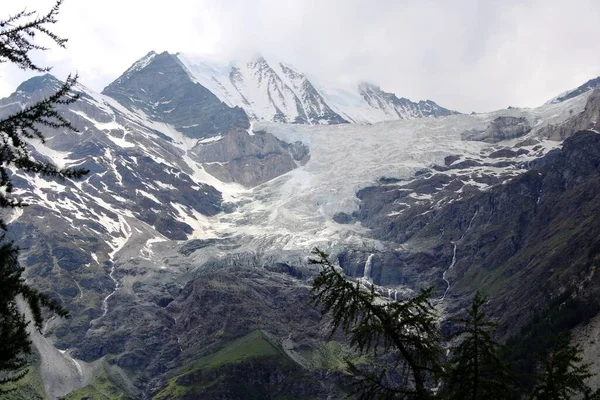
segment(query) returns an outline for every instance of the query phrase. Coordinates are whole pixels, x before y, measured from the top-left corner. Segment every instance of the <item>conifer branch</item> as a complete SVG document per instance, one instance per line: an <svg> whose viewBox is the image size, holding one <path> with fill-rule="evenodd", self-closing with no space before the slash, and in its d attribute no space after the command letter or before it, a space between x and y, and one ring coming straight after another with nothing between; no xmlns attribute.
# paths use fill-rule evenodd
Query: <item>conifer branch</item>
<svg viewBox="0 0 600 400"><path fill-rule="evenodd" d="M430 301L432 288L423 291L415 297L396 302L389 302L376 292L373 287L369 290L362 287L359 282L351 283L332 265L327 254L316 248L312 253L317 256L308 261L323 267L314 281L311 292L314 304L322 306L324 314L330 314L332 318L332 334L340 328L350 336L350 344L363 354L371 352L376 356L382 354L392 354L397 358L393 365L397 371L386 368L379 372L372 372L349 363L350 369L356 373L360 382L377 393L377 398L386 398L385 396L402 396L394 398L419 399L431 398L431 393L426 386L427 377L439 369L438 365L440 353L438 345L437 315ZM408 373L411 379L402 379L401 386L389 385L381 381L381 377L394 372L403 375ZM362 393L371 393L368 389Z"/></svg>
<svg viewBox="0 0 600 400"><path fill-rule="evenodd" d="M39 50L44 51L49 49L34 42L37 34L42 34L48 37L57 45L62 48L66 46L67 39L60 37L49 30L47 26L56 23L59 10L64 0L58 0L50 11L44 15L35 17L36 12L24 10L4 20L0 20L0 63L9 62L16 64L21 69L43 72L49 71L51 67L41 67L32 61L29 53L34 50Z"/></svg>

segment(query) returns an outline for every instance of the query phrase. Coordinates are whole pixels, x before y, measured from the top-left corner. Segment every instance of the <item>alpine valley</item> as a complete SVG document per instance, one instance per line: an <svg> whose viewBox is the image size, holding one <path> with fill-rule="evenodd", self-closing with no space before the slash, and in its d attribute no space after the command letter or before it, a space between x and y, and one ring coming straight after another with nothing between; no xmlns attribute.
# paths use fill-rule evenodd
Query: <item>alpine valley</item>
<svg viewBox="0 0 600 400"><path fill-rule="evenodd" d="M318 269L306 261L314 246L325 250L350 278L374 286L392 301L432 285L442 324L467 304L477 289L490 296L489 309L504 340L529 325L536 316L570 298L586 305L587 317L569 327L595 372L600 371L600 282L597 276L600 256L600 77L533 109L510 108L483 114L460 115L429 100L414 102L364 82L351 91L322 84L291 66L260 57L222 65L191 55L150 52L99 94L79 84L80 100L59 110L80 132L48 131L46 143L31 141L32 154L61 166L84 166L92 171L84 180L48 180L14 171L15 190L30 206L6 216L9 234L19 246L28 281L70 309L70 319L48 318L42 334L31 332L37 351L24 386L11 398L122 399L345 399L349 386L343 360L350 350L342 334L330 337L328 321L310 302L310 284ZM24 81L12 95L0 101L0 118L51 94L61 83L50 74Z"/></svg>

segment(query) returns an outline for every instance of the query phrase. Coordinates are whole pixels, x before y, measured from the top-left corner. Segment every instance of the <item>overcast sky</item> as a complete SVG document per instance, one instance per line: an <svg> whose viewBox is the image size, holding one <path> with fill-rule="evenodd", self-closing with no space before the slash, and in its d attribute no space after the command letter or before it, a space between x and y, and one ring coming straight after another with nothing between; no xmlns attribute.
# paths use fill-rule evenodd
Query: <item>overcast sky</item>
<svg viewBox="0 0 600 400"><path fill-rule="evenodd" d="M561 92L575 87L600 74L600 1L596 0L332 0L101 0L66 0L53 31L70 39L65 50L55 48L37 56L44 64L54 66L53 73L62 79L70 72L79 71L81 83L99 92L149 50L208 54L219 59L240 59L259 52L286 62L327 82L351 82L365 80L378 84L383 89L414 100L431 99L443 106L464 112L485 111L513 106L537 106ZM7 96L28 75L3 63L0 67L0 96ZM44 11L52 7L53 0L2 0L2 17L23 8Z"/></svg>

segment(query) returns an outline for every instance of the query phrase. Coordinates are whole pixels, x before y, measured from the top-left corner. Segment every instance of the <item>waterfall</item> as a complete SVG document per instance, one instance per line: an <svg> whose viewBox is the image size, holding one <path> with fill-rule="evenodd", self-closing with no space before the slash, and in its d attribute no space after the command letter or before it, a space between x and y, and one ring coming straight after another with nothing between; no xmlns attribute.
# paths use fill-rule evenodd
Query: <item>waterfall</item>
<svg viewBox="0 0 600 400"><path fill-rule="evenodd" d="M453 253L452 260L448 268L443 272L442 279L446 283L447 287L443 295L439 300L440 303L443 302L450 289L451 285L450 281L446 277L448 272L454 267L456 263L457 247L457 242L453 242ZM458 241L459 242L463 240L467 233L471 228L474 220L478 214L479 208L478 206L470 220L466 230L463 233Z"/></svg>
<svg viewBox="0 0 600 400"><path fill-rule="evenodd" d="M371 280L372 261L374 256L374 254L370 254L365 263L363 278L365 281L370 282Z"/></svg>
<svg viewBox="0 0 600 400"><path fill-rule="evenodd" d="M101 317L100 318L104 317L107 314L108 310L108 301L111 296L113 296L118 289L119 288L119 284L118 280L114 277L115 269L116 271L116 266L114 262L113 262L109 276L114 283L115 284L114 289L113 291L106 296L103 300L103 312Z"/></svg>
<svg viewBox="0 0 600 400"><path fill-rule="evenodd" d="M442 278L447 285L447 287L443 295L440 299L439 301L442 302L445 298L449 290L451 285L449 280L446 277L447 272L452 268L453 268L456 262L457 246L457 244L454 244L452 261L448 268L443 272L443 274Z"/></svg>

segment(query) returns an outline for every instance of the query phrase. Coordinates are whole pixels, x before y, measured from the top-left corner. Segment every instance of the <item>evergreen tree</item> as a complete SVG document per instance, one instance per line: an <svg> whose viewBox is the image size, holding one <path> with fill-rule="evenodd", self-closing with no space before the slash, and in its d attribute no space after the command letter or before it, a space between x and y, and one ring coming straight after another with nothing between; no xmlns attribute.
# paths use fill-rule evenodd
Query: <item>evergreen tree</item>
<svg viewBox="0 0 600 400"><path fill-rule="evenodd" d="M568 335L561 335L557 340L548 358L543 361L543 368L539 377L531 398L533 400L568 400L576 397L585 399L594 400L600 399L600 391L593 392L591 388L586 384L586 380L594 375L589 372L590 364L582 363L581 350L579 347L570 345L570 339Z"/></svg>
<svg viewBox="0 0 600 400"><path fill-rule="evenodd" d="M60 105L67 105L77 100L77 96L71 92L78 78L69 76L62 86L52 95L44 99L0 120L0 207L5 209L26 206L23 202L12 197L11 170L18 170L46 177L62 179L80 177L90 172L82 168L58 168L52 164L31 159L28 140L39 140L44 142L43 129L60 129L76 131L73 126L55 109ZM25 364L25 355L31 352L31 344L27 332L28 321L18 307L17 298L21 297L25 300L32 312L34 325L40 331L42 327L42 307L48 308L63 317L68 315L66 310L43 294L27 285L22 277L23 269L17 264L18 248L11 242L7 242L3 233L0 237L0 349L0 394L7 391L5 384L20 379L27 371L18 372ZM33 62L29 52L36 50L48 50L34 41L37 36L44 35L63 48L67 40L59 37L49 30L49 25L55 24L62 0L58 0L47 14L39 16L34 12L23 11L0 21L0 63L12 63L23 69L41 72L49 71L49 67L42 67ZM0 229L7 230L4 221L0 218Z"/></svg>
<svg viewBox="0 0 600 400"><path fill-rule="evenodd" d="M449 350L448 360L443 365L436 315L429 300L431 289L422 292L417 296L397 302L391 302L376 292L373 285L368 289L360 282L352 282L346 278L341 270L333 265L325 253L315 248L313 254L317 256L309 261L322 267L312 286L313 303L322 307L322 312L331 316L331 334L341 330L350 337L350 343L359 353L361 362L346 361L350 372L356 380L358 399L397 399L498 400L523 398L523 391L517 391L514 376L499 356L500 344L492 337L497 324L489 320L483 309L488 299L477 292L464 318L456 319L460 329L450 339L456 345ZM570 345L567 337L557 342L551 354L544 362L544 367L530 400L565 400L573 398L600 400L600 391L593 391L585 382L592 375L589 371L590 364L581 364L580 349Z"/></svg>
<svg viewBox="0 0 600 400"><path fill-rule="evenodd" d="M371 289L364 288L361 284L348 281L344 276L330 261L327 254L315 248L316 258L310 260L311 263L320 265L322 269L313 283L312 294L314 303L322 306L323 312L332 315L332 334L340 328L350 336L351 343L361 354L369 354L374 361L360 364L348 362L350 371L358 381L358 399L429 399L434 396L429 387L439 369L438 361L440 357L438 328L436 324L437 318L429 299L432 289L425 290L415 297L396 302L391 302Z"/></svg>
<svg viewBox="0 0 600 400"><path fill-rule="evenodd" d="M450 400L462 400L466 399L479 400L495 400L510 399L514 397L513 385L508 367L499 358L498 353L499 345L493 338L493 333L498 325L488 320L483 308L488 299L477 291L472 301L471 307L467 311L467 317L454 320L460 325L459 331L454 334L454 339L459 340L459 344L452 352L446 368L444 393L443 398Z"/></svg>
<svg viewBox="0 0 600 400"><path fill-rule="evenodd" d="M31 352L31 344L28 337L27 328L29 323L24 314L19 310L16 299L20 295L30 307L36 329L41 330L43 321L42 314L42 307L46 307L61 317L66 317L68 312L43 294L28 286L22 276L23 268L19 267L17 259L18 249L10 242L0 244L0 295L0 346L0 370L2 374L0 378L0 394L7 392L2 387L7 383L17 381L27 373L26 369L19 372L26 364L25 355Z"/></svg>

